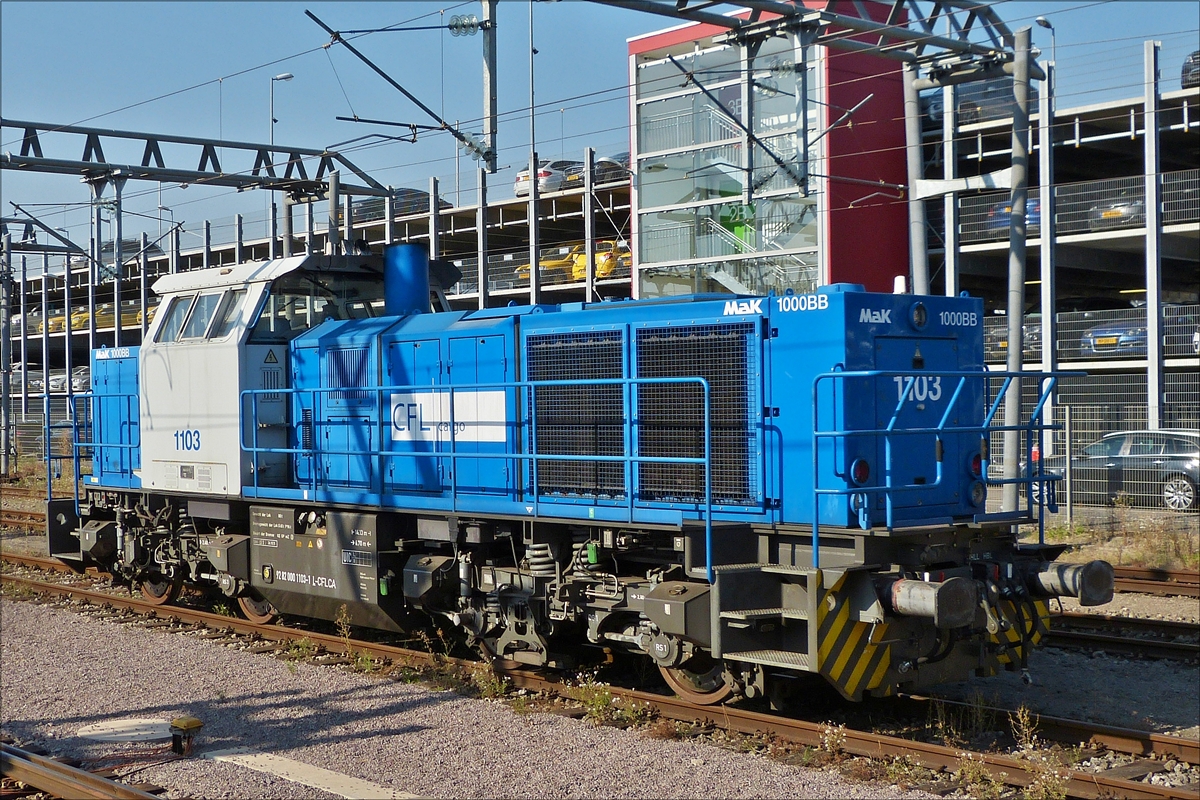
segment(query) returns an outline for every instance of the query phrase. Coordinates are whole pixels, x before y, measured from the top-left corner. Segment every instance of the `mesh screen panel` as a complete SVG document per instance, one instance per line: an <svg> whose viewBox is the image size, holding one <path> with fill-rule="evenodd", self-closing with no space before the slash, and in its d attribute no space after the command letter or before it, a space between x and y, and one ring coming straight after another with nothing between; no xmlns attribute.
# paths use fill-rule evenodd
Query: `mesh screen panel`
<svg viewBox="0 0 1200 800"><path fill-rule="evenodd" d="M759 478L754 462L755 423L759 406L759 391L752 378L759 371L754 323L642 329L636 333L638 377L704 377L710 385L713 502L730 505L755 505ZM704 457L704 392L699 384L673 384L669 385L639 385L637 406L639 455L665 457ZM704 502L704 471L702 465L641 463L638 491L645 500Z"/></svg>
<svg viewBox="0 0 1200 800"><path fill-rule="evenodd" d="M367 384L368 357L368 348L349 348L328 350L326 363L327 375L327 387L340 389L357 389ZM336 391L328 393L331 400L366 400L370 395L370 391L358 390L356 391Z"/></svg>
<svg viewBox="0 0 1200 800"><path fill-rule="evenodd" d="M623 455L625 423L621 385L610 386L568 386L538 387L531 391L531 416L536 422L536 452L541 455ZM527 376L530 381L555 380L619 379L623 378L623 339L621 331L606 331L532 336L527 339ZM569 494L589 496L620 497L625 496L624 467L621 462L588 462L544 460L538 463L538 491L542 494Z"/></svg>

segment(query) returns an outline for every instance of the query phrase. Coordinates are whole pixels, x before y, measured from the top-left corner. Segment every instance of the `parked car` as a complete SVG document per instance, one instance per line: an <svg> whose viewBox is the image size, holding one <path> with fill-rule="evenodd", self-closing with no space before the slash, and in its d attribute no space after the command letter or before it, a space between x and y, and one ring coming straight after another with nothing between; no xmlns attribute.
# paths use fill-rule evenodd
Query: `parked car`
<svg viewBox="0 0 1200 800"><path fill-rule="evenodd" d="M988 230L1009 230L1011 223L1011 202L1007 199L989 208L987 226ZM1041 211L1040 198L1030 198L1026 205L1026 223L1027 233L1031 233L1040 229L1040 215Z"/></svg>
<svg viewBox="0 0 1200 800"><path fill-rule="evenodd" d="M65 370L55 370L50 372L49 377L49 393L66 393L68 384L68 377Z"/></svg>
<svg viewBox="0 0 1200 800"><path fill-rule="evenodd" d="M66 313L61 309L51 309L47 318L38 324L38 334L48 332L52 333L64 331L66 326Z"/></svg>
<svg viewBox="0 0 1200 800"><path fill-rule="evenodd" d="M578 244L573 246L561 248L558 253L539 258L540 271L539 276L546 281L558 283L570 280L576 257L583 258L584 244ZM519 265L516 269L517 276L522 279L528 279L530 275L530 265L526 263Z"/></svg>
<svg viewBox="0 0 1200 800"><path fill-rule="evenodd" d="M1116 228L1135 227L1145 224L1145 205L1143 197L1131 191L1127 191L1109 201L1103 201L1089 209L1088 224L1090 231L1107 230Z"/></svg>
<svg viewBox="0 0 1200 800"><path fill-rule="evenodd" d="M22 382L28 368L28 379L26 384L29 392L41 392L43 387L43 368L37 364L25 364L17 361L11 367L10 385L14 394L20 394Z"/></svg>
<svg viewBox="0 0 1200 800"><path fill-rule="evenodd" d="M1080 352L1084 357L1143 356L1147 354L1147 331L1146 322L1143 318L1136 320L1123 320L1097 325L1085 331L1081 337ZM1185 355L1189 348L1196 353L1196 333L1200 328L1200 314L1195 313L1192 306L1183 307L1167 305L1163 309L1162 335L1165 355Z"/></svg>
<svg viewBox="0 0 1200 800"><path fill-rule="evenodd" d="M1012 117L1014 101L1013 82L1010 76L956 85L957 123L961 126ZM944 110L944 96L942 90L935 89L919 96L920 113L930 122L925 127L941 126ZM1037 87L1031 83L1029 90L1030 108L1037 109Z"/></svg>
<svg viewBox="0 0 1200 800"><path fill-rule="evenodd" d="M619 275L631 275L632 256L628 246L624 241L603 240L597 242L594 255L595 267L595 279L602 279L610 277L615 273ZM582 250L575 255L572 271L572 276L575 281L582 281L586 280L587 260Z"/></svg>
<svg viewBox="0 0 1200 800"><path fill-rule="evenodd" d="M397 217L429 212L430 198L429 192L403 187L393 189L393 214ZM385 215L385 197L369 197L351 204L354 221L359 222L382 220ZM445 209L452 207L450 203L439 197L439 208Z"/></svg>
<svg viewBox="0 0 1200 800"><path fill-rule="evenodd" d="M629 180L631 175L630 168L630 155L627 151L610 157L599 157L594 160L593 179L594 184L602 184ZM578 168L568 170L566 174L567 187L572 188L582 184L584 171L581 163Z"/></svg>
<svg viewBox="0 0 1200 800"><path fill-rule="evenodd" d="M1056 314L1073 313L1083 313L1086 318L1104 311L1127 310L1133 307L1129 300L1100 297L1068 297L1056 299ZM1023 352L1026 357L1041 357L1041 311L1039 302L1032 305L1025 313L1022 328ZM1008 344L1008 333L1006 325L996 325L985 328L985 352L1006 352ZM1060 353L1061 357L1075 353Z"/></svg>
<svg viewBox="0 0 1200 800"><path fill-rule="evenodd" d="M558 191L568 188L568 176L572 174L578 175L582 168L582 162L567 160L540 161L537 176L539 193ZM517 173L514 184L514 194L519 197L528 195L530 181L528 168Z"/></svg>
<svg viewBox="0 0 1200 800"><path fill-rule="evenodd" d="M80 366L72 370L71 384L73 393L83 393L91 390L91 382L90 367L86 366Z"/></svg>
<svg viewBox="0 0 1200 800"><path fill-rule="evenodd" d="M1186 89L1200 87L1200 50L1191 52L1184 60L1181 71L1181 88Z"/></svg>
<svg viewBox="0 0 1200 800"><path fill-rule="evenodd" d="M1122 499L1135 505L1161 507L1180 512L1196 512L1200 507L1197 501L1197 487L1200 483L1200 430L1192 429L1146 430L1112 433L1087 446L1071 459L1073 501L1083 504L1108 504ZM1040 462L1044 473L1065 477L1067 460L1064 455L1046 458ZM1059 503L1064 500L1065 486L1060 482L1057 490ZM1040 496L1035 484L1034 499Z"/></svg>

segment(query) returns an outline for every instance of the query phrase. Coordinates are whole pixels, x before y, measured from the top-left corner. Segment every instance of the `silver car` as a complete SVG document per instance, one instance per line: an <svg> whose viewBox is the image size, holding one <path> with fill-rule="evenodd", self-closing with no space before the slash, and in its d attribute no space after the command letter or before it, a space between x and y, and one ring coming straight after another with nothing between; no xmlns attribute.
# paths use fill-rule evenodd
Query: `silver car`
<svg viewBox="0 0 1200 800"><path fill-rule="evenodd" d="M569 181L571 175L578 175L582 170L582 163L578 161L564 160L540 160L537 175L539 193L559 191L571 185ZM530 181L528 168L517 173L514 185L514 196L527 196L530 191Z"/></svg>

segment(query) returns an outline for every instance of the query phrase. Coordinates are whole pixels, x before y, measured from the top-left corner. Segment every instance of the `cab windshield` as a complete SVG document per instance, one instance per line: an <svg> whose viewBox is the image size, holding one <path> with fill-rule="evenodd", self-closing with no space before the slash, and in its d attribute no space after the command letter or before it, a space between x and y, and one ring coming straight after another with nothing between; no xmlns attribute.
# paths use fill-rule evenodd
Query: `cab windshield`
<svg viewBox="0 0 1200 800"><path fill-rule="evenodd" d="M272 285L250 334L249 343L275 343L286 342L303 332L327 320L357 319L372 315L367 309L383 305L383 283L380 277L305 270L291 273L275 281Z"/></svg>

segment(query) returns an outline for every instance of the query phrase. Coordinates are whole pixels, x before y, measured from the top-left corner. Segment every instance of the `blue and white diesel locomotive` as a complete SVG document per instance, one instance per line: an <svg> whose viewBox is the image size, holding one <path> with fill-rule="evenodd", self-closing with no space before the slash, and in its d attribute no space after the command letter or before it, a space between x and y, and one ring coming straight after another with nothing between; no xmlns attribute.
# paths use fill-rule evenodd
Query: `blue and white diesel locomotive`
<svg viewBox="0 0 1200 800"><path fill-rule="evenodd" d="M1068 594L1095 605L1112 599L1112 570L1107 564L1055 565L1062 547L1017 544L1014 524L1031 521L1038 508L989 514L988 445L1005 376L984 371L981 303L977 298L870 294L853 285L828 285L811 294L758 297L702 296L429 313L429 264L421 247L400 244L379 255L302 256L164 276L153 286L163 303L140 348L97 349L92 358L93 392L79 400L74 457L91 468L73 497L48 501L50 553L75 564L96 562L160 602L170 602L185 583L236 597L249 618L267 619L277 612L333 619L343 605L356 625L398 630L414 610L431 615L498 659L554 668L578 662L592 645L652 659L676 693L706 704L773 691L805 672L820 674L850 699L1024 667L1031 648L1047 630L1046 598ZM1026 450L1041 437L1037 411L1054 379L1029 375L1038 406L1020 432Z"/></svg>

